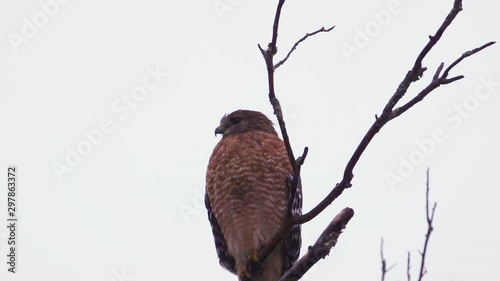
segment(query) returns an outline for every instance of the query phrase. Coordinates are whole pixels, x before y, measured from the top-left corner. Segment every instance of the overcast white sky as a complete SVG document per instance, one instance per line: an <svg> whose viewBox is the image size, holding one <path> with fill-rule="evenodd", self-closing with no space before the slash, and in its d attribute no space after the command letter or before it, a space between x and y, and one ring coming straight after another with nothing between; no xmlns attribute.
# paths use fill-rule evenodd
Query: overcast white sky
<svg viewBox="0 0 500 281"><path fill-rule="evenodd" d="M93 1L19 0L0 2L0 170L0 217L7 217L7 165L18 165L18 225L17 274L8 273L5 261L0 267L0 280L106 281L195 280L237 280L219 266L203 203L206 164L217 140L212 134L222 115L240 108L260 110L275 120L268 102L265 67L256 43L268 45L276 1L215 0L193 1ZM465 79L439 89L407 113L387 125L375 138L356 166L353 187L316 219L303 226L303 249L312 244L331 219L346 205L355 209L355 215L328 259L319 262L304 280L380 280L379 241L384 236L388 263L398 263L385 280L405 280L406 251L411 251L415 271L426 228L424 203L426 167L431 167L431 198L439 203L428 258L428 281L494 280L500 263L499 148L500 89L499 46L494 46L458 65L451 75L465 74ZM278 58L282 57L299 37L322 26L337 25L331 33L319 35L303 43L286 64L276 71L276 90L285 111L290 137L297 155L305 145L311 149L303 173L305 211L315 206L341 178L343 169L355 147L408 70L430 34L434 33L452 6L452 0L294 1L285 3L280 30ZM498 2L485 0L464 0L464 10L424 62L429 69L422 81L410 87L409 98L424 87L441 61L449 64L464 51L499 38ZM0 230L0 260L6 261L8 229L4 218Z"/></svg>

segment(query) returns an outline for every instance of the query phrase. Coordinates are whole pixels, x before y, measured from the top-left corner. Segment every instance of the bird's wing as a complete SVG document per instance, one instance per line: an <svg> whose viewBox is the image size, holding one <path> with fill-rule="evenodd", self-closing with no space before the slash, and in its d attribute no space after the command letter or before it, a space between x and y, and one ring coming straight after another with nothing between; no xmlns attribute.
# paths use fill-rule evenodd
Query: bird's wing
<svg viewBox="0 0 500 281"><path fill-rule="evenodd" d="M222 231L212 210L209 198L207 192L205 195L205 205L207 210L208 216L209 221L211 226L215 244L216 249L219 260L220 265L232 273L236 274L235 261L233 257L228 253L227 249L227 245Z"/></svg>
<svg viewBox="0 0 500 281"><path fill-rule="evenodd" d="M297 260L300 254L301 244L301 225L294 225L284 240L283 253L284 258L283 267L283 273L287 271ZM292 200L289 211L289 216L298 216L302 214L302 189L300 179L298 183L296 190L291 190L291 175L287 180L288 185L289 189L289 200Z"/></svg>

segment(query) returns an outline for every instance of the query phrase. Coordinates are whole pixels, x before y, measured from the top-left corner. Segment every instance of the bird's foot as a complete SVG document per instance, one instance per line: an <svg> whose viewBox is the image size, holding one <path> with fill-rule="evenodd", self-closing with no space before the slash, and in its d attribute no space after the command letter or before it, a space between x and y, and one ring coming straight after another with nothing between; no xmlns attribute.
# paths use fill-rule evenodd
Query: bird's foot
<svg viewBox="0 0 500 281"><path fill-rule="evenodd" d="M258 254L254 252L254 255L248 258L246 265L240 273L238 273L239 281L249 281L253 280L251 279L252 275L256 275L254 274L262 270L262 264L258 259Z"/></svg>
<svg viewBox="0 0 500 281"><path fill-rule="evenodd" d="M251 277L250 273L246 270L246 267L245 269L241 271L238 275L238 280L241 281L251 281Z"/></svg>

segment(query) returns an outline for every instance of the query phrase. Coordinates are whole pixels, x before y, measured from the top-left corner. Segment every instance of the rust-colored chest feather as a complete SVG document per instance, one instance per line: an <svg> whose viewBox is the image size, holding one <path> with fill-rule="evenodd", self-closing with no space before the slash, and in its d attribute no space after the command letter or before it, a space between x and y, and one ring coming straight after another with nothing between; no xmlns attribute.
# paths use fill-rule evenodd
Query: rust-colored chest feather
<svg viewBox="0 0 500 281"><path fill-rule="evenodd" d="M222 139L215 148L209 162L207 173L207 193L211 203L214 214L218 221L225 236L232 236L233 228L247 228L246 226L252 224L253 228L243 232L251 235L258 235L261 240L266 240L267 236L271 235L275 227L267 226L268 222L278 227L282 222L286 213L287 201L287 191L286 177L291 170L283 142L276 135L259 131L250 131L244 133L233 135Z"/></svg>

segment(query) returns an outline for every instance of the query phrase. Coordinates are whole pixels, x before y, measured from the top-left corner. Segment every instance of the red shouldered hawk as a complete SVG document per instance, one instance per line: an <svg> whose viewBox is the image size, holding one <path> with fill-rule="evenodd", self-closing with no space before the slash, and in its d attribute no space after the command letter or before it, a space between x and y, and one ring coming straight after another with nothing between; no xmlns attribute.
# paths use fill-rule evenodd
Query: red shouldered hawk
<svg viewBox="0 0 500 281"><path fill-rule="evenodd" d="M239 276L239 280L250 277L244 266L249 260L256 261L258 251L271 239L285 219L292 215L300 215L302 206L302 191L299 183L297 190L292 192L290 185L290 177L292 170L283 141L278 136L271 121L263 113L247 110L238 110L221 118L220 125L215 129L215 134L223 134L222 140L215 147L209 161L206 177L206 189L205 202L220 264L226 269ZM295 225L287 236L264 261L257 261L261 263L261 271L251 276L251 281L277 281L283 274L298 258L301 245L300 225Z"/></svg>

